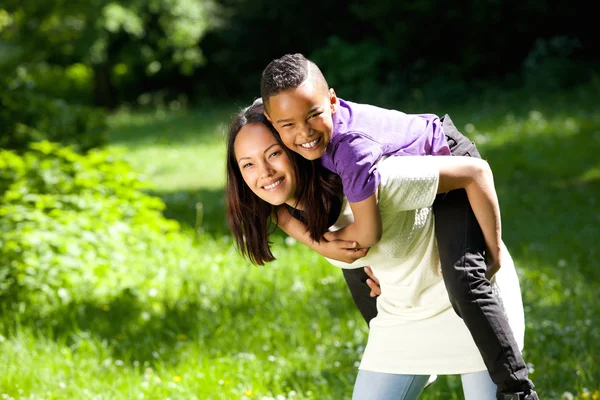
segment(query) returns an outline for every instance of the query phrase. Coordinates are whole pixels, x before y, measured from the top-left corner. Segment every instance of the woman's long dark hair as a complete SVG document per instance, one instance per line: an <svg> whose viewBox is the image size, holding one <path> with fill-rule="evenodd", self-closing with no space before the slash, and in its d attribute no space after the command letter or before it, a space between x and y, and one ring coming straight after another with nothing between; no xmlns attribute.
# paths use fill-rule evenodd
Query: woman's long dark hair
<svg viewBox="0 0 600 400"><path fill-rule="evenodd" d="M342 199L341 181L338 176L320 166L320 162L307 160L287 149L274 128L264 115L262 102L259 98L253 104L234 115L228 131L226 168L227 172L226 189L226 210L228 223L238 249L256 265L262 265L275 259L270 249L269 234L276 230L275 207L261 199L253 193L243 179L234 152L234 144L240 130L247 124L260 123L267 127L290 158L294 167L298 188L297 199L303 206L303 219L312 240L319 241L328 226L328 216L334 203Z"/></svg>

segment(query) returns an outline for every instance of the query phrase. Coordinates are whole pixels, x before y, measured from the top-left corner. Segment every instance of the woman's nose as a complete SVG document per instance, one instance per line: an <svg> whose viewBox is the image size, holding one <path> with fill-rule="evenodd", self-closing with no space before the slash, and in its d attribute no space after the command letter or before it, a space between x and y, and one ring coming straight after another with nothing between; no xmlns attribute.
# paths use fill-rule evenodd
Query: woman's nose
<svg viewBox="0 0 600 400"><path fill-rule="evenodd" d="M265 162L264 162L262 163L261 164L261 168L260 173L261 171L261 177L267 177L271 176L274 172L273 168L272 167L269 163Z"/></svg>

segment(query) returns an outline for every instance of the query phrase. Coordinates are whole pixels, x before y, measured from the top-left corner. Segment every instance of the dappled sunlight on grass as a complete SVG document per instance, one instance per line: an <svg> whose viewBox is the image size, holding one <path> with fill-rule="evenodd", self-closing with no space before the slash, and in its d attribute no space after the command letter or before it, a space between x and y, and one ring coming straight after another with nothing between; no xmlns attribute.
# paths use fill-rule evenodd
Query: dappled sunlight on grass
<svg viewBox="0 0 600 400"><path fill-rule="evenodd" d="M170 192L177 190L189 190L220 187L224 184L225 174L224 162L214 162L225 158L225 136L228 120L236 108L202 109L171 114L167 113L134 113L124 112L115 114L109 118L111 146L128 150L126 157L159 191Z"/></svg>

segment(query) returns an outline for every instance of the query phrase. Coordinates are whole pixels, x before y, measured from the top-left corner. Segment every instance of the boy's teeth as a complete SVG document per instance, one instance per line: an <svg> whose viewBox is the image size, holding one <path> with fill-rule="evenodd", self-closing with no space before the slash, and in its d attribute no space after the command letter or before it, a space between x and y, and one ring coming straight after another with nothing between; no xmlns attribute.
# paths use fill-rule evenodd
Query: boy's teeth
<svg viewBox="0 0 600 400"><path fill-rule="evenodd" d="M302 147L309 148L313 147L316 143L317 143L318 139L316 139L312 141L307 143L301 144Z"/></svg>
<svg viewBox="0 0 600 400"><path fill-rule="evenodd" d="M276 187L281 181L281 179L277 181L272 184L265 186L263 187L266 189L270 189Z"/></svg>

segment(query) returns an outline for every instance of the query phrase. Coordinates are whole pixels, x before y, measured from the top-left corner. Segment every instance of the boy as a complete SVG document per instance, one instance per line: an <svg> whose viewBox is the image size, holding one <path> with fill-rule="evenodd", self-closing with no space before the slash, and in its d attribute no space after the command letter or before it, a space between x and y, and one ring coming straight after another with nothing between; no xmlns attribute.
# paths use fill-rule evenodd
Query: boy
<svg viewBox="0 0 600 400"><path fill-rule="evenodd" d="M410 115L373 106L348 102L338 98L317 66L300 54L292 54L272 61L263 72L261 83L261 94L265 108L265 115L277 130L286 146L309 160L321 160L323 166L340 176L355 219L353 223L334 233L327 233L322 237L328 241L340 239L358 242L357 248L367 248L376 244L381 237L381 217L377 206L376 189L379 183L377 163L384 156L407 155L465 155L479 157L475 145L458 132L447 115L441 119L432 114ZM439 196L434 205L436 232L444 280L453 306L470 331L494 382L498 387L498 400L538 400L526 366L500 304L493 294L488 280L500 266L501 231L499 206L495 204L490 208L496 211L491 215L474 215L464 190L450 192ZM288 217L286 209L282 209L278 216L278 222L284 230L304 243L309 243L305 228L298 222ZM345 276L355 299L360 297L358 286ZM490 198L482 197L476 202L489 202ZM491 266L488 270L485 260L486 256ZM356 273L365 274L358 269Z"/></svg>

